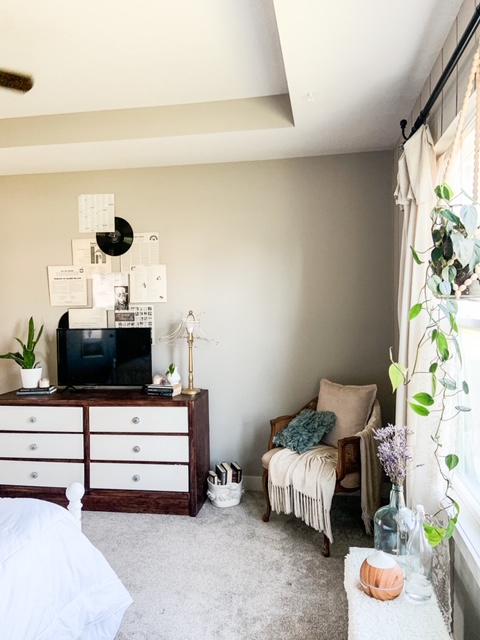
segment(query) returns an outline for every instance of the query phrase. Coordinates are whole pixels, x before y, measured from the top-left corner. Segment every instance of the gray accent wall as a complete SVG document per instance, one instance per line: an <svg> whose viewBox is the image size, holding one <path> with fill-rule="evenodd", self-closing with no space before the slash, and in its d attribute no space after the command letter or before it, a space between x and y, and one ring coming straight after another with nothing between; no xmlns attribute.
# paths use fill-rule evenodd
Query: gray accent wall
<svg viewBox="0 0 480 640"><path fill-rule="evenodd" d="M389 349L393 340L393 247L392 152L373 153L214 165L0 177L1 245L0 253L2 317L0 332L0 353L14 348L13 336L23 336L29 315L46 327L39 354L52 382L56 382L55 328L67 308L50 306L46 266L72 264L71 238L85 237L78 233L78 194L114 192L116 215L128 220L135 232L159 231L161 262L167 265L168 301L155 307L154 372L163 372L173 360L187 382L187 348L159 344L159 338L175 329L181 313L200 312L203 331L218 341L218 345L194 349L194 383L210 391L211 463L237 459L252 480L261 477L261 456L266 447L271 417L297 410L318 393L320 378L351 384L377 383L385 421L392 420L393 400L388 381ZM12 362L0 361L0 392L20 387L19 371ZM114 270L120 270L119 259L114 259Z"/></svg>

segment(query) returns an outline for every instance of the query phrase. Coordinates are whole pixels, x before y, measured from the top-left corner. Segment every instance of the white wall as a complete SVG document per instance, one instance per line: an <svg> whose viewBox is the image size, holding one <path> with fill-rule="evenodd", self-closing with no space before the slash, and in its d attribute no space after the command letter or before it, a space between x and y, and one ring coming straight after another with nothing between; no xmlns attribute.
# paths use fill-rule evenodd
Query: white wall
<svg viewBox="0 0 480 640"><path fill-rule="evenodd" d="M194 350L195 385L210 389L211 462L237 458L249 476L261 476L260 457L267 443L270 417L295 410L316 395L321 376L343 383L377 383L386 419L391 417L392 400L387 374L393 315L391 153L383 152L306 159L168 168L1 177L0 186L2 244L0 253L2 316L0 335L0 353L14 348L12 336L24 336L27 318L33 314L37 323L45 322L46 333L39 353L51 379L56 380L55 328L66 308L49 306L46 266L71 264L71 239L78 236L77 195L85 193L115 193L116 214L128 220L135 231L159 231L161 259L167 266L168 302L156 307L156 339L172 331L183 311L203 312L202 327L219 345ZM155 371L163 371L173 359L186 377L186 348L175 350L158 342L154 348ZM12 362L0 361L0 392L19 387L19 372Z"/></svg>

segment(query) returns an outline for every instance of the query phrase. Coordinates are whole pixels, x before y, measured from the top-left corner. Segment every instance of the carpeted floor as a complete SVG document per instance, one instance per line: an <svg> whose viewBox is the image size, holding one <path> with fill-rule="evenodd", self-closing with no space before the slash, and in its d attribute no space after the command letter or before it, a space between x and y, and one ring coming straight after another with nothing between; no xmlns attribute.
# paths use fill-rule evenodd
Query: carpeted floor
<svg viewBox="0 0 480 640"><path fill-rule="evenodd" d="M365 534L361 519L359 497L345 495L335 497L332 509L333 542L331 558L321 556L322 535L292 516L272 514L269 524L263 522L264 500L262 492L246 492L239 506L221 509L206 503L196 518L160 515L84 512L82 529L92 542L102 551L129 591L134 601L124 616L117 640L292 640L343 640L347 638L347 604L343 584L344 559L350 546L373 546L373 539Z"/></svg>

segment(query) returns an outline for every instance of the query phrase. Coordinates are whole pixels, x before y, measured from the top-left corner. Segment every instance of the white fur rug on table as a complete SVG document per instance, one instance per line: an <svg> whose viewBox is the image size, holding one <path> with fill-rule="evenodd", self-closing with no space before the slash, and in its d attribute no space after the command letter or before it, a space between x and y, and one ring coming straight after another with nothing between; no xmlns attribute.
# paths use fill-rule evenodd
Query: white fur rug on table
<svg viewBox="0 0 480 640"><path fill-rule="evenodd" d="M359 579L360 568L364 559L374 551L373 549L352 547L345 559L345 570L344 583L348 601L348 640L415 640L447 640L451 637L445 625L435 597L425 603L416 603L409 601L403 593L396 599L389 601L380 601L369 596L361 589Z"/></svg>

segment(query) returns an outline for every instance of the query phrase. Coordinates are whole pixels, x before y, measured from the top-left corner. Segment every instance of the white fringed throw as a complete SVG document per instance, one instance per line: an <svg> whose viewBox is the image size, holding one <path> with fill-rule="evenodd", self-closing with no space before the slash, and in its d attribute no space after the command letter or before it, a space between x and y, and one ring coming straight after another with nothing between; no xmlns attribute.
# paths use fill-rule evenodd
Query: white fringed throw
<svg viewBox="0 0 480 640"><path fill-rule="evenodd" d="M338 454L337 449L324 445L319 445L301 454L286 448L280 450L272 456L268 467L269 479L269 496L272 509L278 513L293 514L315 529L326 534L330 541L333 542L330 518L330 510L336 482L336 469Z"/></svg>

